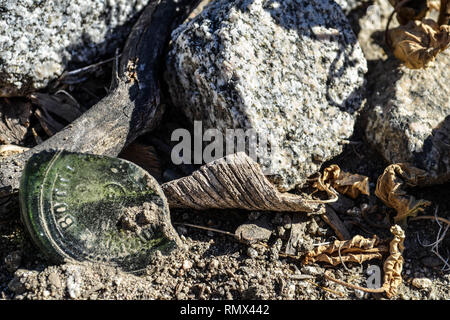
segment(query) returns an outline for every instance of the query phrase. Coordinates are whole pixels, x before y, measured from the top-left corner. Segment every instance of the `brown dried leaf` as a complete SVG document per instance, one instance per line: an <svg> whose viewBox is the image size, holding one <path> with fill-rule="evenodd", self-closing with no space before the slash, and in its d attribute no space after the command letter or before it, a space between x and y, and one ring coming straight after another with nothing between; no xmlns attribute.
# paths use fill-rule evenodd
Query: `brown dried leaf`
<svg viewBox="0 0 450 320"><path fill-rule="evenodd" d="M416 200L413 196L409 196L403 188L405 184L409 186L417 186L425 182L428 178L427 172L423 170L414 167L406 163L399 163L397 164L393 164L387 167L378 179L375 194L379 198L388 206L396 210L397 214L394 218L395 222L402 224L406 222L407 217L416 215L424 210L424 207L431 205L431 202L422 199Z"/></svg>
<svg viewBox="0 0 450 320"><path fill-rule="evenodd" d="M390 230L393 235L394 235L394 239L390 243L389 249L390 253L389 257L385 261L383 269L384 273L384 280L383 287L388 298L394 297L397 293L398 287L401 285L402 281L401 273L402 271L404 260L402 255L404 248L404 244L405 234L402 228L398 225L393 225Z"/></svg>
<svg viewBox="0 0 450 320"><path fill-rule="evenodd" d="M320 180L313 185L320 190L327 191L326 189L332 187L340 193L348 196L354 199L358 197L361 193L369 196L369 184L368 177L357 174L352 174L345 172L341 171L338 165L334 164L324 169L323 175L318 179Z"/></svg>
<svg viewBox="0 0 450 320"><path fill-rule="evenodd" d="M410 21L408 24L389 30L388 36L394 50L394 55L400 60L404 62L406 67L413 69L427 68L438 54L447 48L450 42L450 26L446 25L439 26L437 23L430 19L426 19L422 21Z"/></svg>
<svg viewBox="0 0 450 320"><path fill-rule="evenodd" d="M408 1L400 0L388 0L394 8L397 13L397 19L399 23L403 25L408 23L409 21L416 20L420 20L424 18L429 10L429 6L427 0L412 0Z"/></svg>
<svg viewBox="0 0 450 320"><path fill-rule="evenodd" d="M381 259L383 254L388 252L388 248L384 246L377 236L375 235L370 240L359 235L355 235L351 240L339 241L341 240L336 240L330 245L317 246L314 250L308 252L305 257L304 262L306 264L317 262L325 262L335 266L344 262L353 262L361 264L365 261L373 259Z"/></svg>
<svg viewBox="0 0 450 320"><path fill-rule="evenodd" d="M129 145L120 153L118 157L132 162L140 166L150 173L154 177L158 180L162 178L162 168L160 159L156 150L153 146L143 144L138 142L134 142Z"/></svg>
<svg viewBox="0 0 450 320"><path fill-rule="evenodd" d="M232 208L239 209L273 211L308 212L318 211L326 201L308 199L299 195L279 192L276 188L264 175L259 165L243 152L239 152L213 161L203 166L189 176L164 183L162 187L171 208L190 208L201 210L217 208L222 209Z"/></svg>
<svg viewBox="0 0 450 320"><path fill-rule="evenodd" d="M32 114L31 104L27 100L20 98L4 98L0 100L0 144L18 144L23 143L27 134L31 122L30 118Z"/></svg>

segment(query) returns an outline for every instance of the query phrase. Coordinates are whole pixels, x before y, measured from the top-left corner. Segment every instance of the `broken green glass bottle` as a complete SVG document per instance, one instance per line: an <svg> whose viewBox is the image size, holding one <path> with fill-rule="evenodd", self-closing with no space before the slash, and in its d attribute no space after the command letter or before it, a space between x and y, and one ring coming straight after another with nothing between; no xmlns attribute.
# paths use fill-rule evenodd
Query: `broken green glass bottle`
<svg viewBox="0 0 450 320"><path fill-rule="evenodd" d="M32 156L26 165L22 174L19 193L21 209L21 218L33 241L51 261L58 263L71 260L94 262L117 266L127 271L136 271L142 269L151 262L152 255L157 249L168 254L180 241L171 224L167 201L157 181L144 170L131 162L116 158L87 154L73 153L65 151L45 151Z"/></svg>

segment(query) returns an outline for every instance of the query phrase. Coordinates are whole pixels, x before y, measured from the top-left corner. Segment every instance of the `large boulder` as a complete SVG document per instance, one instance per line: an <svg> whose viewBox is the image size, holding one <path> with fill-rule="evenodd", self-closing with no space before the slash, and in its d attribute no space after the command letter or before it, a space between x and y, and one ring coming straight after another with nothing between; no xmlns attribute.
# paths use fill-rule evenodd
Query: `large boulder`
<svg viewBox="0 0 450 320"><path fill-rule="evenodd" d="M361 31L359 38L368 60L373 67L368 77L368 83L370 87L370 94L368 98L368 116L366 130L366 137L389 163L409 162L418 167L427 170L432 178L427 183L438 183L450 181L450 85L450 53L449 48L439 55L432 66L426 69L412 70L405 67L388 51L383 51L382 39L389 12L393 12L388 0L375 0L373 5L369 8L366 16L360 19ZM437 11L431 13L431 17L436 17ZM398 25L394 18L392 25Z"/></svg>
<svg viewBox="0 0 450 320"><path fill-rule="evenodd" d="M352 135L355 119L362 103L361 92L363 87L366 62L357 40L340 7L332 0L287 0L281 1L265 0L227 1L213 1L195 18L177 28L172 34L172 46L168 54L166 78L173 103L192 121L201 120L204 128L216 128L223 132L228 128L253 128L259 137L267 138L273 151L269 161L258 159L264 171L272 173L271 178L282 192L304 183L307 177L320 169L321 164L342 152L342 144Z"/></svg>
<svg viewBox="0 0 450 320"><path fill-rule="evenodd" d="M145 0L120 0L106 1L84 0L37 1L21 0L0 0L0 96L12 96L23 95L31 91L45 87L49 81L61 75L66 68L84 66L97 61L103 56L114 54L116 48L123 43L129 33L132 22L137 18L138 14L149 1Z"/></svg>
<svg viewBox="0 0 450 320"><path fill-rule="evenodd" d="M438 56L433 66L425 70L411 70L404 67L397 67L396 61L389 60L380 65L377 72L371 76L376 77L373 94L369 98L370 108L366 130L366 135L369 141L377 148L387 161L391 163L408 162L428 171L432 177L431 183L450 182L450 88L448 84L450 80L450 52L444 52Z"/></svg>

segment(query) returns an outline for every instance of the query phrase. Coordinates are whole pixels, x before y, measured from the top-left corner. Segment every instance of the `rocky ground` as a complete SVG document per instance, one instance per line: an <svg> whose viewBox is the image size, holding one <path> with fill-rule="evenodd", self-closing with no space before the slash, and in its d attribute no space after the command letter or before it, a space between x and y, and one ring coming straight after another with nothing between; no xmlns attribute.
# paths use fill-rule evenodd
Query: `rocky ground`
<svg viewBox="0 0 450 320"><path fill-rule="evenodd" d="M284 251L290 236L294 215L301 215L303 248L334 240L335 235L332 229L318 216L301 213L249 212L237 210L216 211L172 210L171 218L185 246L177 249L168 256L156 255L152 264L141 274L128 274L114 268L97 265L78 265L72 264L50 265L34 247L20 222L18 205L13 200L7 212L0 212L0 298L5 299L297 299L384 299L383 294L371 294L347 288L323 278L325 270L330 271L335 278L366 287L368 265L376 265L382 268L383 261L373 260L360 265L349 263L333 267L322 264L302 265L299 259L284 256ZM377 88L377 80L373 75L379 73L379 64L389 59L389 55L383 52L382 27L368 22L366 12L385 18L382 11L368 5L381 1L362 1L358 7L348 0L348 16L366 57L369 70L366 75L367 89L365 93L366 109L356 121L355 131L341 154L323 164L322 168L334 162L345 171L369 176L371 197L361 196L355 200L348 200L337 212L352 235L359 234L370 238L374 233L383 238L390 238L388 217L392 217L394 211L385 207L374 195L375 182L388 163L367 140L366 128L369 120L373 96ZM395 299L450 299L450 274L441 260L431 250L430 246L444 230L435 221L410 221L405 230L406 234L404 255L405 263L402 274L403 282ZM264 219L268 220L268 227L272 232L269 240L264 244L245 245L229 235L197 229L182 225L187 223L205 226L233 233L242 223L259 221ZM450 183L423 188L413 188L408 191L416 197L431 201L433 205L427 208L424 214L450 218ZM447 235L440 244L440 254L445 259L450 258L450 239ZM368 30L367 25L375 26L376 30ZM173 120L173 114L169 112L166 117ZM365 211L373 213L369 216L363 215Z"/></svg>

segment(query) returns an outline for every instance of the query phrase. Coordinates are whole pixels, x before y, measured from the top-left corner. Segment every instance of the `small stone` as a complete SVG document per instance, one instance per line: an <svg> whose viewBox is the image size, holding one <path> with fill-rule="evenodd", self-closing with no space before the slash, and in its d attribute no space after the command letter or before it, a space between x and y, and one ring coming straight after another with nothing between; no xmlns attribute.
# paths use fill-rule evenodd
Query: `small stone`
<svg viewBox="0 0 450 320"><path fill-rule="evenodd" d="M301 269L301 273L311 275L318 275L320 273L318 269L316 267L312 266L303 266Z"/></svg>
<svg viewBox="0 0 450 320"><path fill-rule="evenodd" d="M14 277L8 284L8 286L9 290L10 290L16 294L21 294L25 292L26 290L26 288L24 284L18 277Z"/></svg>
<svg viewBox="0 0 450 320"><path fill-rule="evenodd" d="M311 235L316 235L318 233L319 229L319 227L317 223L313 218L308 225L308 233Z"/></svg>
<svg viewBox="0 0 450 320"><path fill-rule="evenodd" d="M206 265L204 261L200 260L202 261L198 261L196 264L199 269L203 269Z"/></svg>
<svg viewBox="0 0 450 320"><path fill-rule="evenodd" d="M430 279L426 278L414 278L411 283L413 286L419 289L430 289L432 286L432 282Z"/></svg>
<svg viewBox="0 0 450 320"><path fill-rule="evenodd" d="M287 286L287 291L286 293L287 299L294 299L295 297L296 285L292 283Z"/></svg>
<svg viewBox="0 0 450 320"><path fill-rule="evenodd" d="M247 222L241 225L236 229L235 234L238 239L246 241L252 243L262 241L267 241L270 237L272 233L272 226L268 223L267 218L264 216L256 220Z"/></svg>
<svg viewBox="0 0 450 320"><path fill-rule="evenodd" d="M210 271L213 271L217 269L219 265L219 261L216 259L214 259L210 261L209 266Z"/></svg>
<svg viewBox="0 0 450 320"><path fill-rule="evenodd" d="M255 258L259 255L258 254L257 250L253 249L255 248L249 247L247 249L247 255L251 258Z"/></svg>
<svg viewBox="0 0 450 320"><path fill-rule="evenodd" d="M286 235L286 229L284 227L280 226L278 226L277 229L278 236L282 238Z"/></svg>
<svg viewBox="0 0 450 320"><path fill-rule="evenodd" d="M289 214L285 214L283 217L283 225L284 229L289 230L291 228L292 224L292 219L290 215Z"/></svg>
<svg viewBox="0 0 450 320"><path fill-rule="evenodd" d="M250 221L254 221L259 219L262 214L262 212L258 211L253 211L249 213L248 218Z"/></svg>
<svg viewBox="0 0 450 320"><path fill-rule="evenodd" d="M364 299L366 295L366 293L360 290L356 289L355 292L355 296L359 299Z"/></svg>
<svg viewBox="0 0 450 320"><path fill-rule="evenodd" d="M20 251L14 251L7 255L4 260L6 268L9 272L14 273L20 266L22 258L22 255Z"/></svg>
<svg viewBox="0 0 450 320"><path fill-rule="evenodd" d="M186 271L192 268L193 264L192 261L188 260L184 260L182 267L184 271L185 270Z"/></svg>
<svg viewBox="0 0 450 320"><path fill-rule="evenodd" d="M60 288L61 286L61 280L59 275L55 272L51 272L48 276L48 283L56 288Z"/></svg>
<svg viewBox="0 0 450 320"><path fill-rule="evenodd" d="M68 270L66 272L68 275L66 283L67 290L70 298L75 299L79 298L81 294L81 292L82 280L80 272L80 267L76 266L69 266Z"/></svg>

